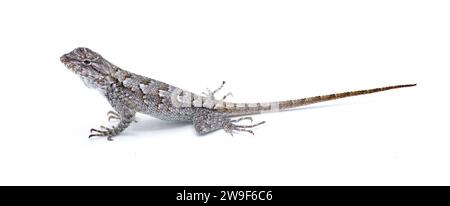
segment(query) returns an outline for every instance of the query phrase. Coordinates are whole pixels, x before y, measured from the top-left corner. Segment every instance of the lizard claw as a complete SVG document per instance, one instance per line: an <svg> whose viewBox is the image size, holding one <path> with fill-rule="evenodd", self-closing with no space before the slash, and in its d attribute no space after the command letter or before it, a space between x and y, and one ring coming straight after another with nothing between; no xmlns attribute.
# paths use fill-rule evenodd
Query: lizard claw
<svg viewBox="0 0 450 206"><path fill-rule="evenodd" d="M236 120L231 120L232 123L241 122L239 121L246 120L250 120L248 121L253 122L253 118L251 117L243 117L241 118L240 118Z"/></svg>
<svg viewBox="0 0 450 206"><path fill-rule="evenodd" d="M209 96L213 95L210 89L208 88L206 88L206 92L202 92L202 94L209 97Z"/></svg>
<svg viewBox="0 0 450 206"><path fill-rule="evenodd" d="M120 114L116 113L118 112L112 111L110 111L107 113L108 121L111 122L111 120L121 120ZM135 118L133 121L133 122L137 123L138 122Z"/></svg>
<svg viewBox="0 0 450 206"><path fill-rule="evenodd" d="M90 132L91 134L87 137L89 138L97 136L105 136L108 138L106 139L110 141L114 140L111 138L113 137L115 132L114 133L114 128L109 128L104 126L100 126L101 129L100 130L91 128Z"/></svg>
<svg viewBox="0 0 450 206"><path fill-rule="evenodd" d="M230 96L231 97L233 97L233 94L231 92L227 93L227 94L223 96L222 101L226 99L226 98Z"/></svg>
<svg viewBox="0 0 450 206"><path fill-rule="evenodd" d="M120 120L120 116L117 112L113 111L109 111L107 114L108 120L110 123L112 119L116 120Z"/></svg>
<svg viewBox="0 0 450 206"><path fill-rule="evenodd" d="M223 88L226 82L224 80L221 85L216 89L213 91L212 91L208 88L207 87L206 92L202 92L202 94L206 96L208 98L213 100L217 100L214 95ZM231 92L230 92L223 96L224 97L220 100L224 100L229 96L233 96Z"/></svg>

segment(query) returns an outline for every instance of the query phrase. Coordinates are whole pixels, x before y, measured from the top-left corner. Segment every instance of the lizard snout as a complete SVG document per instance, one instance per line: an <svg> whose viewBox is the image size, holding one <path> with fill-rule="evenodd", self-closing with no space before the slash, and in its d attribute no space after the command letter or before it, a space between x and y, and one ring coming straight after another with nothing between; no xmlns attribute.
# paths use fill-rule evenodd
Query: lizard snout
<svg viewBox="0 0 450 206"><path fill-rule="evenodd" d="M69 59L68 57L67 59L67 56L65 54L60 57L60 61L65 64L68 63Z"/></svg>

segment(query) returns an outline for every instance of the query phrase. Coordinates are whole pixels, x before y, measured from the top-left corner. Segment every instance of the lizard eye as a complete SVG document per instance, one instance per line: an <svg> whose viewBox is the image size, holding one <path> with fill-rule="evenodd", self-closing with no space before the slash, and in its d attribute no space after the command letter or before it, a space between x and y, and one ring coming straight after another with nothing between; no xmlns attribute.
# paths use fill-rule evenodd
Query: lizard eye
<svg viewBox="0 0 450 206"><path fill-rule="evenodd" d="M88 65L92 64L90 63L92 62L88 60L84 60L83 63L83 64Z"/></svg>

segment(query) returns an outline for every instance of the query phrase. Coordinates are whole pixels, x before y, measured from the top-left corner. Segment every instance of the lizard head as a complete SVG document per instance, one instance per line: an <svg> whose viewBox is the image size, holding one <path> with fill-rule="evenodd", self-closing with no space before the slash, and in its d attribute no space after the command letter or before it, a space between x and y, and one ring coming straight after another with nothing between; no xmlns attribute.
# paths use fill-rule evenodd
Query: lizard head
<svg viewBox="0 0 450 206"><path fill-rule="evenodd" d="M87 87L91 88L102 89L109 86L115 81L112 75L119 69L115 66L109 62L100 55L93 51L88 48L79 47L68 53L61 56L60 59L63 64L70 70L72 71L80 77Z"/></svg>

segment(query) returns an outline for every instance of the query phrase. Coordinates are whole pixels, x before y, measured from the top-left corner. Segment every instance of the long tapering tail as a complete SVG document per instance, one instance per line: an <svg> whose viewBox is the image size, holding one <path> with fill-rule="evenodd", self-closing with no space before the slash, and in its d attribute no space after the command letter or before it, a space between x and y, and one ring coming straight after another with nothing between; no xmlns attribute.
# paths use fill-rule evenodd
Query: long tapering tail
<svg viewBox="0 0 450 206"><path fill-rule="evenodd" d="M282 101L275 102L261 103L241 103L243 104L235 103L225 103L225 106L216 110L228 113L232 116L237 116L241 115L254 114L270 111L277 111L289 109L321 102L339 99L349 97L367 94L400 88L416 86L416 84L403 84L405 85L400 85L383 87L371 89L354 91L324 95L317 96L298 99Z"/></svg>

